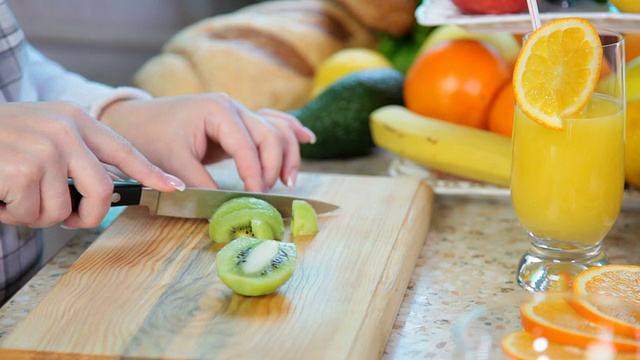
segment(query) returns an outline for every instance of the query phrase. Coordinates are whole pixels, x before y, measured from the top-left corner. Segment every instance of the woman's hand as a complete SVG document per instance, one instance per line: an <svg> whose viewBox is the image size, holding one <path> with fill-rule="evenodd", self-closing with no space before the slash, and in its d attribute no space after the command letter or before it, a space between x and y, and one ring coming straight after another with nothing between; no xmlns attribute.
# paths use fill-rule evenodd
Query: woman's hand
<svg viewBox="0 0 640 360"><path fill-rule="evenodd" d="M32 227L47 227L62 221L68 228L95 227L107 213L113 189L113 178L105 168L104 164L112 165L146 185L162 191L171 191L185 187L182 181L163 172L144 158L128 141L106 126L69 103L8 103L0 105L0 199L5 203L0 205L0 222L11 225L23 224ZM72 211L67 178L73 178L75 186L83 196L77 212Z"/></svg>
<svg viewBox="0 0 640 360"><path fill-rule="evenodd" d="M315 135L291 115L273 110L250 111L223 93L207 94L161 98L150 100L129 100L116 102L107 107L100 116L100 120L125 137L151 161L165 170L181 178L190 186L207 187L217 187L216 183L203 166L230 157L234 159L240 176L248 191L268 191L279 178L285 185L294 186L300 163L299 143L315 142Z"/></svg>

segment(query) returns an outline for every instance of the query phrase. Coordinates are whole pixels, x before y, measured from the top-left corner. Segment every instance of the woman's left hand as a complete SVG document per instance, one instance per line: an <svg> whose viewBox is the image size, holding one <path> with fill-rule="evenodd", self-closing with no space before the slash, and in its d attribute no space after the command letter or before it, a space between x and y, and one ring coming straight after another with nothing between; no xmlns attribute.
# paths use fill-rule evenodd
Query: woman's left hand
<svg viewBox="0 0 640 360"><path fill-rule="evenodd" d="M247 191L267 192L279 179L288 186L294 186L301 162L299 144L315 142L315 135L294 117L286 113L268 109L252 112L225 94L213 93L175 97L159 98L151 100L122 100L109 105L100 116L100 120L126 138L153 163L183 180L189 186L218 188L214 180L203 166L230 157L234 159L239 174Z"/></svg>

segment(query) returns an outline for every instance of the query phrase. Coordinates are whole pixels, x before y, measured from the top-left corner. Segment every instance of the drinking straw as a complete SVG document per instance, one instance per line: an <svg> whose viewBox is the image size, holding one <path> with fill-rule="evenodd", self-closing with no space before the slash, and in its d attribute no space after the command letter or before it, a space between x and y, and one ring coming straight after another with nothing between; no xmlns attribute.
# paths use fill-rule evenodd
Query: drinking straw
<svg viewBox="0 0 640 360"><path fill-rule="evenodd" d="M527 0L528 8L533 28L534 31L538 29L541 25L541 22L539 16L539 12L537 4L537 0Z"/></svg>

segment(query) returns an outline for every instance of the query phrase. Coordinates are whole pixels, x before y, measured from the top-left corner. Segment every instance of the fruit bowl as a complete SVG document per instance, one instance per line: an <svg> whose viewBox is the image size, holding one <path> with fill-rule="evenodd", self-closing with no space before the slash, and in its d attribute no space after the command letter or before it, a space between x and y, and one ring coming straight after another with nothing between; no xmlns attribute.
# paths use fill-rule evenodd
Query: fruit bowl
<svg viewBox="0 0 640 360"><path fill-rule="evenodd" d="M508 198L510 194L509 189L486 183L460 177L443 172L430 169L400 156L396 156L392 160L389 167L389 174L392 176L408 176L422 179L431 185L436 193L446 195L485 196Z"/></svg>
<svg viewBox="0 0 640 360"><path fill-rule="evenodd" d="M510 192L509 188L501 187L494 185L463 178L428 168L400 156L395 156L390 163L388 171L391 176L408 176L418 178L423 180L433 187L435 193L441 195L447 195L464 196L472 198L477 197L483 198L488 197L502 199L508 201L510 198ZM627 187L624 192L623 198L622 209L626 211L640 211L640 189L632 187Z"/></svg>
<svg viewBox="0 0 640 360"><path fill-rule="evenodd" d="M633 359L640 356L638 334L634 337L623 335L607 324L597 325L588 319L589 314L579 310L581 305L592 304L613 309L628 309L630 304L613 297L597 296L582 296L569 292L529 293L528 292L506 294L502 297L490 299L484 304L464 314L454 323L452 336L456 346L455 359L543 359L547 360L562 359ZM637 311L637 304L632 304L633 310Z"/></svg>
<svg viewBox="0 0 640 360"><path fill-rule="evenodd" d="M527 13L495 15L466 15L461 13L451 0L424 0L415 13L419 24L426 26L435 26L445 24L456 24L473 31L504 31L516 33L525 33L531 31L531 21ZM563 7L558 3L547 0L540 0L539 5L541 22L545 22L562 17L578 16L588 19L597 27L605 28L622 32L640 32L640 13L623 12L605 3L599 3L589 0L582 0L567 8Z"/></svg>

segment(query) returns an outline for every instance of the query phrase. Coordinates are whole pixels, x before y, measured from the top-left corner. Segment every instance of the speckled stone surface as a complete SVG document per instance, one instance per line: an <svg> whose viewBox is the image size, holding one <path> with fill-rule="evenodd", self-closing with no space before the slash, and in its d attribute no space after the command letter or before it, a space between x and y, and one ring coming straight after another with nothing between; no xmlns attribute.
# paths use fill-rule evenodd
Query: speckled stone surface
<svg viewBox="0 0 640 360"><path fill-rule="evenodd" d="M473 197L461 195L436 195L430 232L423 248L389 337L382 359L451 359L455 350L452 333L452 327L460 315L478 306L510 293L524 292L515 281L515 269L520 257L529 246L523 230L516 218L508 198L502 197ZM10 331L48 291L66 270L97 236L97 232L85 232L77 235L8 303L0 311L0 339ZM604 243L605 251L613 263L640 264L640 211L623 211ZM305 162L302 171L386 175L391 157L386 154L381 153L355 160L322 162Z"/></svg>

